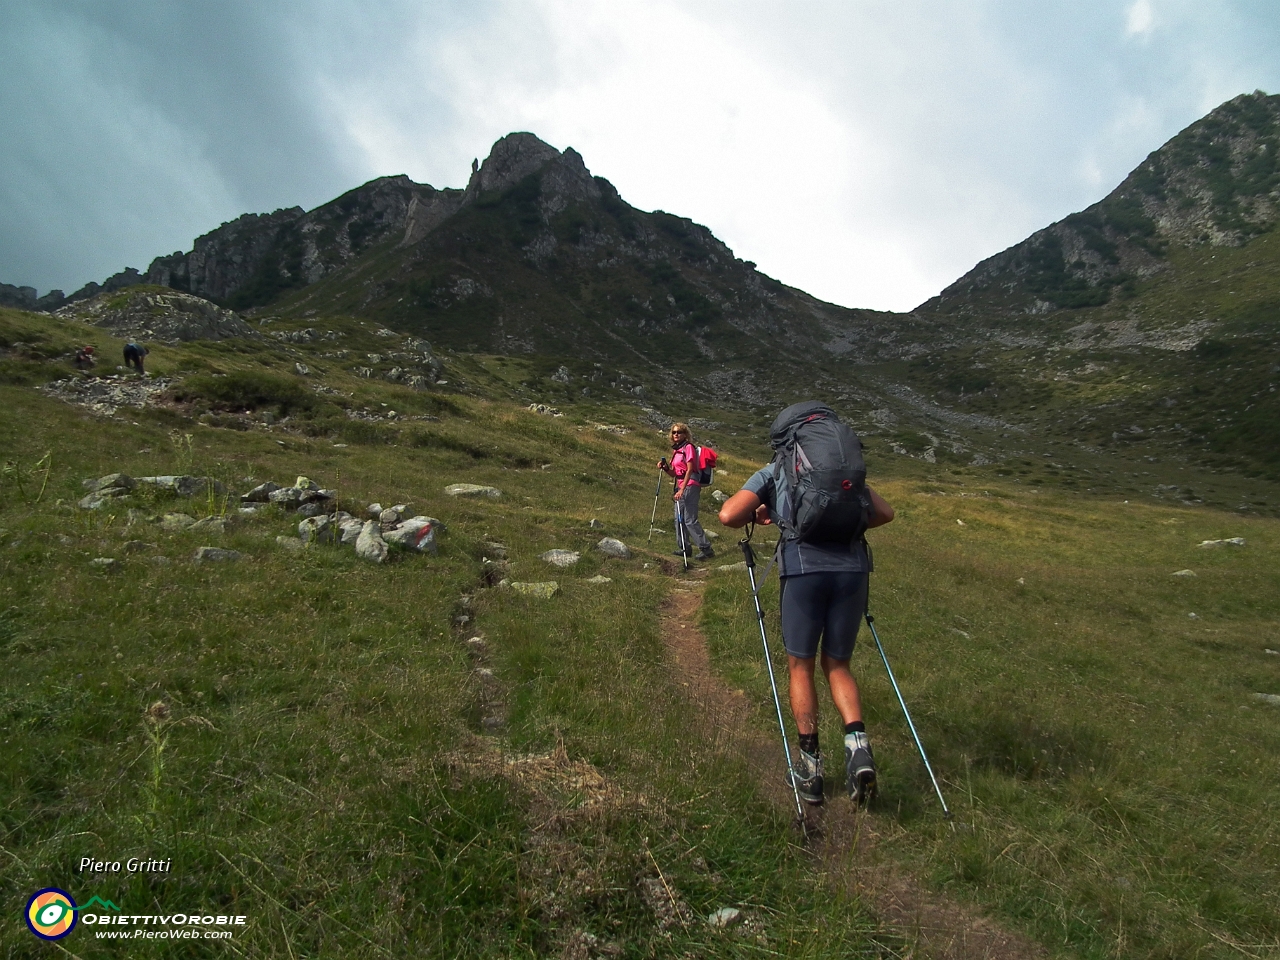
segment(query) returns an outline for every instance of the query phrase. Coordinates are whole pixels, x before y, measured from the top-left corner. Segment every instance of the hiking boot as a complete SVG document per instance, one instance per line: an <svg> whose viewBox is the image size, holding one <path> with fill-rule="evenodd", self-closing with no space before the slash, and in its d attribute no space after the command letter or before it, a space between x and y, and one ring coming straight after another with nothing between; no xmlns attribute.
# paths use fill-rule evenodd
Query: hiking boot
<svg viewBox="0 0 1280 960"><path fill-rule="evenodd" d="M691 551L683 551L679 549L673 551L672 556L678 557L682 557L682 558L691 556Z"/></svg>
<svg viewBox="0 0 1280 960"><path fill-rule="evenodd" d="M797 793L802 800L810 804L819 805L823 803L824 784L823 775L823 762L821 756L812 755L801 749L797 749L793 769L790 775L790 781L794 783Z"/></svg>
<svg viewBox="0 0 1280 960"><path fill-rule="evenodd" d="M707 560L715 557L715 552L712 547L709 545L700 550L696 558L699 560Z"/></svg>
<svg viewBox="0 0 1280 960"><path fill-rule="evenodd" d="M845 735L846 785L849 796L857 804L863 804L876 796L876 771L873 756L867 735L863 732L854 731Z"/></svg>

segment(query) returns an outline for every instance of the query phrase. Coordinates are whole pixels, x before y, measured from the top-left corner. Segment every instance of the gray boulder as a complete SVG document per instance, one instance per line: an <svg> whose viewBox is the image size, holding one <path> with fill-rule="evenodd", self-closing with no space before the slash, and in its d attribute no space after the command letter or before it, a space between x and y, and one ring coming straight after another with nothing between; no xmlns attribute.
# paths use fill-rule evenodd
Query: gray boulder
<svg viewBox="0 0 1280 960"><path fill-rule="evenodd" d="M162 529L172 532L184 530L192 526L197 522L195 518L186 514L178 513L170 513L163 516L160 521Z"/></svg>
<svg viewBox="0 0 1280 960"><path fill-rule="evenodd" d="M383 532L385 542L420 552L430 552L435 555L438 551L434 527L427 517L414 517L401 523L393 530Z"/></svg>
<svg viewBox="0 0 1280 960"><path fill-rule="evenodd" d="M196 521L191 525L190 530L198 532L215 533L220 534L224 533L229 525L228 518L222 517L207 517Z"/></svg>
<svg viewBox="0 0 1280 960"><path fill-rule="evenodd" d="M151 486L159 490L173 493L181 497L192 497L205 495L211 490L214 494L221 495L226 493L226 487L220 482L210 477L197 477L186 475L163 475L165 476L141 477L137 478L137 483Z"/></svg>
<svg viewBox="0 0 1280 960"><path fill-rule="evenodd" d="M269 502L291 509L295 508L302 503L304 491L295 486L277 489L268 495Z"/></svg>
<svg viewBox="0 0 1280 960"><path fill-rule="evenodd" d="M448 496L456 496L499 498L502 493L495 487L464 483L456 483L446 487L444 491Z"/></svg>
<svg viewBox="0 0 1280 960"><path fill-rule="evenodd" d="M623 559L628 559L632 556L625 544L615 538L605 537L597 544L597 549L608 556Z"/></svg>
<svg viewBox="0 0 1280 960"><path fill-rule="evenodd" d="M298 531L300 540L305 543L315 542L320 543L333 543L335 539L335 531L334 526L328 516L322 515L305 519L298 524Z"/></svg>
<svg viewBox="0 0 1280 960"><path fill-rule="evenodd" d="M364 527L364 521L353 518L348 518L338 522L339 534L339 542L343 545L355 545Z"/></svg>
<svg viewBox="0 0 1280 960"><path fill-rule="evenodd" d="M365 522L356 542L355 551L358 556L376 563L381 563L385 561L389 551L388 545L383 538L377 521L370 521Z"/></svg>
<svg viewBox="0 0 1280 960"><path fill-rule="evenodd" d="M242 555L239 551L205 546L197 549L193 559L197 562L227 562L240 560Z"/></svg>
<svg viewBox="0 0 1280 960"><path fill-rule="evenodd" d="M280 485L271 481L267 481L255 487L249 491L241 495L241 501L245 503L268 503L270 494L281 489Z"/></svg>
<svg viewBox="0 0 1280 960"><path fill-rule="evenodd" d="M560 549L554 549L545 552L540 555L540 559L557 567L566 568L576 564L580 559L580 554L575 551L571 551Z"/></svg>
<svg viewBox="0 0 1280 960"><path fill-rule="evenodd" d="M120 473L113 473L97 479L84 481L84 486L91 492L101 492L109 490L118 490L122 493L133 489L137 482L130 476Z"/></svg>
<svg viewBox="0 0 1280 960"><path fill-rule="evenodd" d="M305 518L312 518L328 514L329 502L322 500L314 500L314 501L302 503L297 509L296 514Z"/></svg>

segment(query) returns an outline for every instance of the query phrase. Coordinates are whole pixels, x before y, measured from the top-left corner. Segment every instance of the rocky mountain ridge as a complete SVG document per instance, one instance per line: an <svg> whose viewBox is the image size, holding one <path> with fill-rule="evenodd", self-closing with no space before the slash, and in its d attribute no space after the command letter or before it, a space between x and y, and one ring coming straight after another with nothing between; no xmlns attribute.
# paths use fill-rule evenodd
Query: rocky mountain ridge
<svg viewBox="0 0 1280 960"><path fill-rule="evenodd" d="M985 260L915 311L928 317L979 317L1002 326L1051 312L1104 305L1117 296L1132 295L1135 283L1169 268L1169 246L1240 246L1272 228L1280 214L1280 97L1257 92L1228 101L1154 151L1105 198Z"/></svg>

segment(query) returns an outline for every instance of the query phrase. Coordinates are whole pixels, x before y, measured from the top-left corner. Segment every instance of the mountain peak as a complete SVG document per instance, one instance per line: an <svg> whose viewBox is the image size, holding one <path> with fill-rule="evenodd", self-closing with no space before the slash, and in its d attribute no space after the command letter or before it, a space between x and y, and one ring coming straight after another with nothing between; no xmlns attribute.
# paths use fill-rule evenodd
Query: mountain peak
<svg viewBox="0 0 1280 960"><path fill-rule="evenodd" d="M466 193L469 198L484 192L507 189L562 155L559 151L529 132L514 132L503 137L494 144L486 160L477 169L473 164L473 171Z"/></svg>

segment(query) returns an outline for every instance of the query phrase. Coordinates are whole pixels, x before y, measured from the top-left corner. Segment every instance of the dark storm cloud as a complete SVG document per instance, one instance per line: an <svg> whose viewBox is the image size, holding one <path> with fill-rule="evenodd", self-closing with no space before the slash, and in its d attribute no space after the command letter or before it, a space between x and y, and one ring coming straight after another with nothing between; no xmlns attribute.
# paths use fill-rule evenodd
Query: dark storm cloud
<svg viewBox="0 0 1280 960"><path fill-rule="evenodd" d="M0 155L0 280L41 286L75 286L131 265L144 268L153 256L189 246L193 237L240 213L296 204L311 206L357 183L359 172L330 137L305 80L307 51L293 44L291 27L302 12L284 5L251 3L92 2L7 3L0 43L0 88L6 129Z"/></svg>

